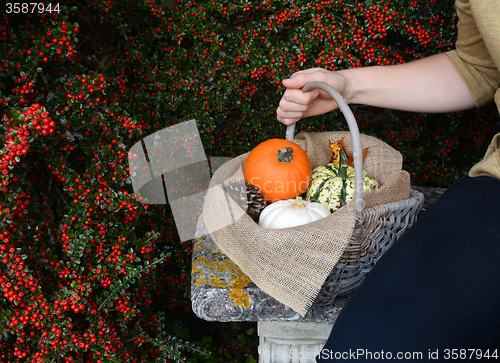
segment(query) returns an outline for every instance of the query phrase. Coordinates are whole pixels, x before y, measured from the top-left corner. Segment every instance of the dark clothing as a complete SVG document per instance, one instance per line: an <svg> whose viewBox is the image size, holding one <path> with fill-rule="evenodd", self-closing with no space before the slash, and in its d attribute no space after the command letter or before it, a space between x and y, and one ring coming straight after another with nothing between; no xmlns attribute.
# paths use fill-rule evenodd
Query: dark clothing
<svg viewBox="0 0 500 363"><path fill-rule="evenodd" d="M320 359L328 357L345 358L340 360L350 360L356 357L356 361L383 360L380 352L390 353L395 360L398 353L423 353L415 356L407 355L405 360L435 361L467 361L476 356L472 349L483 349L489 345L491 355L497 347L497 357L485 361L500 361L500 232L500 180L488 177L478 177L465 179L453 186L432 206L419 219L382 257L344 307L317 362L337 361L337 359ZM460 355L466 359L451 359L453 353ZM345 354L356 350L360 355Z"/></svg>

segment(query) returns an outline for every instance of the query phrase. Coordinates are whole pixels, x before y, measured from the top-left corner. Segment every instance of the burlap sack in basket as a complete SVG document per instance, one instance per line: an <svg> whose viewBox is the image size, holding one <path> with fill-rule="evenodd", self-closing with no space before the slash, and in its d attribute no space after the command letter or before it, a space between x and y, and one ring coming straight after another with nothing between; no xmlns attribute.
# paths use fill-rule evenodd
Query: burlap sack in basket
<svg viewBox="0 0 500 363"><path fill-rule="evenodd" d="M245 163L249 153L245 153L224 164L213 175L205 201L203 214L206 225L216 244L260 289L303 316L310 308L329 274L336 264L349 242L357 219L353 202L347 204L329 216L320 220L306 225L290 228L273 230L261 228L245 213L245 209L227 197L224 187L225 183L237 180L242 182ZM361 135L362 148L369 147L368 154L364 162L364 170L378 181L380 186L377 190L364 194L364 208L379 204L383 204L409 198L410 182L409 174L402 170L402 157L400 153L385 143L371 136ZM352 152L351 136L349 132L325 132L323 133L299 133L293 141L305 150L311 162L312 168L327 164L331 156L331 151L328 146L328 140L334 142L343 138L349 152Z"/></svg>

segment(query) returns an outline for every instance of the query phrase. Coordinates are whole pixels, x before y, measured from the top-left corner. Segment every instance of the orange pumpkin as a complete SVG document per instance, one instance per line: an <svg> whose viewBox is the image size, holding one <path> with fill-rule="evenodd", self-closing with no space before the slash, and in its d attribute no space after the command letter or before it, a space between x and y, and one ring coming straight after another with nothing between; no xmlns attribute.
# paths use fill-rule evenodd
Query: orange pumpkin
<svg viewBox="0 0 500 363"><path fill-rule="evenodd" d="M300 195L306 191L310 181L312 171L310 162L308 157L304 150L299 146L289 141L281 139L271 139L261 143L251 151L246 161L244 169L244 176L246 181L258 187L268 202L273 202L278 200L291 199Z"/></svg>

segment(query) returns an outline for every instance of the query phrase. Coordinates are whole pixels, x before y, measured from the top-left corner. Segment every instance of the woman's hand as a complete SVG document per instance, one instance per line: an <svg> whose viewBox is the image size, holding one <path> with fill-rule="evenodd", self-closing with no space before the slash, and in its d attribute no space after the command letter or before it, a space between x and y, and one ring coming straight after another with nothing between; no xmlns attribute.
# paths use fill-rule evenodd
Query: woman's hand
<svg viewBox="0 0 500 363"><path fill-rule="evenodd" d="M314 68L301 71L293 74L289 79L283 80L283 85L287 88L279 104L277 111L277 120L288 126L302 118L312 116L323 114L331 111L337 107L336 102L325 92L321 90L315 90L305 93L300 89L306 84L313 81L322 81L328 83L344 95L346 91L347 85L346 79L338 72L329 71L319 68Z"/></svg>
<svg viewBox="0 0 500 363"><path fill-rule="evenodd" d="M293 74L291 78L283 80L283 85L287 88L279 104L277 111L277 120L288 126L304 117L319 115L331 111L337 107L337 103L323 91L315 90L305 93L299 89L307 83L314 81L323 81L334 87L345 99L348 104L357 104L415 112L435 113L460 111L470 109L477 106L460 74L447 54L443 53L410 62L396 65L361 67L335 71L329 71L318 68L301 71Z"/></svg>

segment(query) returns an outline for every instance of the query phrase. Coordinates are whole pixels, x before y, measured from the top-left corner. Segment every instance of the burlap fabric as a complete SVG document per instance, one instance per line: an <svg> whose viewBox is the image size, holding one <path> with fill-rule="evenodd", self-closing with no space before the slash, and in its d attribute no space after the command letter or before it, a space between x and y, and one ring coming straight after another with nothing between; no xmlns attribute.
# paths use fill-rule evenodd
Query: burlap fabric
<svg viewBox="0 0 500 363"><path fill-rule="evenodd" d="M224 164L213 175L205 201L203 213L204 220L209 232L217 245L260 289L303 316L310 308L329 274L335 266L349 242L357 219L355 213L354 202L349 203L327 217L306 225L290 228L273 230L260 228L245 212L245 208L228 197L224 187L226 183L237 180L243 180L243 172L248 152ZM371 136L361 135L362 148L369 147L369 151L364 163L364 170L378 181L380 188L364 195L364 207L387 203L409 198L410 184L409 174L402 170L402 157L400 153L385 143ZM331 156L331 151L328 146L328 140L334 142L343 138L350 153L352 148L350 132L326 132L324 133L300 133L293 141L305 150L311 162L312 168L327 164Z"/></svg>

